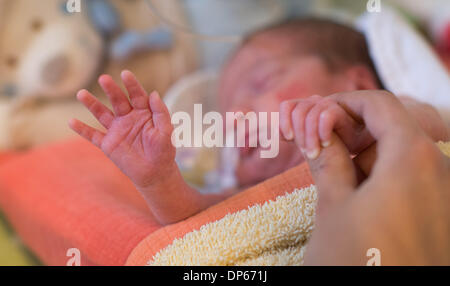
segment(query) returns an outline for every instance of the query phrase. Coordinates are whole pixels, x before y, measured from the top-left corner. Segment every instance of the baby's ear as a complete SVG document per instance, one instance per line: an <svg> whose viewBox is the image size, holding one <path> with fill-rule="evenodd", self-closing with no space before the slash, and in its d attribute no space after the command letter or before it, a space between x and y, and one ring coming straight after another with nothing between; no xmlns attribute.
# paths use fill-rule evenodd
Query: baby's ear
<svg viewBox="0 0 450 286"><path fill-rule="evenodd" d="M355 90L376 90L381 88L378 82L377 77L371 69L364 65L355 65L348 68L345 73L349 81L349 84L352 84Z"/></svg>

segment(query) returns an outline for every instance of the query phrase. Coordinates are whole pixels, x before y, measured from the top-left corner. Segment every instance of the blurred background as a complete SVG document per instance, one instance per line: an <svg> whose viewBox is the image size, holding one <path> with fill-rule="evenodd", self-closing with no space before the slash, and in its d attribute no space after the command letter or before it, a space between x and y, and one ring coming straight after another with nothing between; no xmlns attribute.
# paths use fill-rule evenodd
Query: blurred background
<svg viewBox="0 0 450 286"><path fill-rule="evenodd" d="M81 0L77 1L57 0L0 0L0 164L6 164L10 156L47 144L68 139L75 136L67 127L67 120L76 117L93 126L99 126L96 122L75 99L75 92L83 88L89 89L103 101L106 99L95 82L100 74L107 73L118 79L121 70L128 69L134 72L148 91L157 90L163 95L182 79L197 71L218 71L226 59L248 33L284 19L309 15L328 17L352 24L363 12L377 13L378 5L391 5L398 8L427 40L445 64L450 65L450 12L447 1L435 0L269 0ZM24 247L4 217L0 215L0 265L35 265L40 263Z"/></svg>

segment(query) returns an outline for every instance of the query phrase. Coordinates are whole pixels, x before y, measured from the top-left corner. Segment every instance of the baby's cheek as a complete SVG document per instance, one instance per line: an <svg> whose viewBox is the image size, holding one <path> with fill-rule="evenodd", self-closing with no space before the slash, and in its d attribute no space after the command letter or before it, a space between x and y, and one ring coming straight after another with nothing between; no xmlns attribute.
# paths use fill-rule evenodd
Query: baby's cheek
<svg viewBox="0 0 450 286"><path fill-rule="evenodd" d="M276 97L281 101L289 100L294 99L298 99L305 98L313 94L307 94L307 90L304 85L301 84L297 82L294 82L279 89L276 93Z"/></svg>

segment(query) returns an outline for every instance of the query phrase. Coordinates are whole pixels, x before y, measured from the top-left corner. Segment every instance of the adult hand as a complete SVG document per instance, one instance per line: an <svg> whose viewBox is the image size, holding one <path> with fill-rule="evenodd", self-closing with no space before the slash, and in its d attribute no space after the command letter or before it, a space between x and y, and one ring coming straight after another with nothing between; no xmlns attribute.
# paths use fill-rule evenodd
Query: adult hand
<svg viewBox="0 0 450 286"><path fill-rule="evenodd" d="M319 192L319 199L316 218L316 226L309 243L304 264L321 265L365 265L369 259L366 255L369 249L376 248L381 252L381 265L450 265L450 160L442 154L433 142L422 130L396 97L390 93L378 91L364 91L339 94L333 96L343 107L364 123L367 129L377 142L377 156L368 178L359 184L356 178L356 172L345 144L335 135L329 147L323 149L318 158L308 161Z"/></svg>

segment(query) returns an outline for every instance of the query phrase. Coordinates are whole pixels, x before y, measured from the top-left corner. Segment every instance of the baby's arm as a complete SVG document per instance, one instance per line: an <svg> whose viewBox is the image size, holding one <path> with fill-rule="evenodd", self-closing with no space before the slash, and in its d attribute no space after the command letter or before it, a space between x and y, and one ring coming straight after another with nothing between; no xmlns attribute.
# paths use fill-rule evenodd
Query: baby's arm
<svg viewBox="0 0 450 286"><path fill-rule="evenodd" d="M105 128L106 132L99 131L75 119L71 120L69 124L72 129L98 147L128 176L145 199L150 209L158 221L163 224L173 223L184 219L224 199L227 194L205 195L190 187L183 179L175 161L175 148L171 142L172 127L169 111L156 91L148 95L131 72L125 70L122 74L122 79L129 96L126 95L110 76L104 75L99 78L99 83L111 101L114 112L107 108L95 97L86 90L80 91L77 95L78 100L83 103Z"/></svg>

